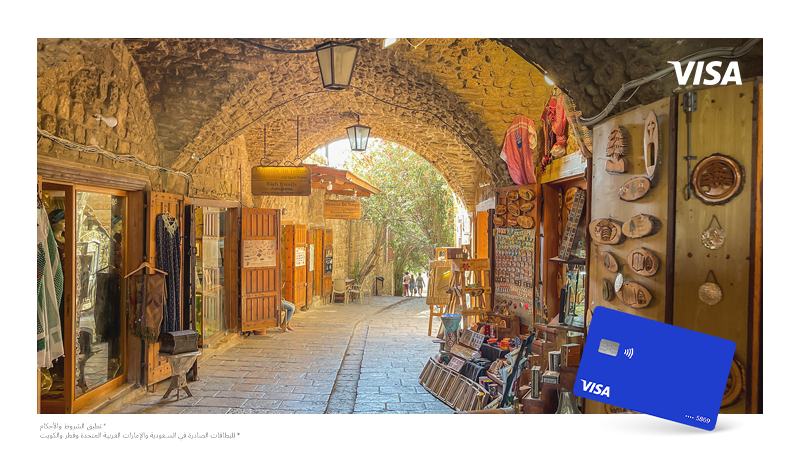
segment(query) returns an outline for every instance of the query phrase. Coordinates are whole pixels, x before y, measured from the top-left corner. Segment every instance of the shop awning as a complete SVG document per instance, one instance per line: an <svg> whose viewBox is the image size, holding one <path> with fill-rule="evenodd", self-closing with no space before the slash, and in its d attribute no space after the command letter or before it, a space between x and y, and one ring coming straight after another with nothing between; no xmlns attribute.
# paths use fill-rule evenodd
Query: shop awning
<svg viewBox="0 0 800 450"><path fill-rule="evenodd" d="M311 171L312 189L322 189L332 194L353 196L354 192L358 197L367 197L380 192L376 187L354 174L346 170L342 170L324 166L305 164Z"/></svg>

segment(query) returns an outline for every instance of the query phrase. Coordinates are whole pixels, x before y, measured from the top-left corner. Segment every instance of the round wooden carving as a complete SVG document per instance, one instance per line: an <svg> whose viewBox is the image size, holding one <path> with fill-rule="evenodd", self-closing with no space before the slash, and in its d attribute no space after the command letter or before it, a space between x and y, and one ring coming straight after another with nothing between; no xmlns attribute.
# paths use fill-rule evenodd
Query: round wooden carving
<svg viewBox="0 0 800 450"><path fill-rule="evenodd" d="M611 219L604 218L593 220L589 226L589 231L592 238L597 244L609 244L611 245L618 244L623 238L622 228L620 223Z"/></svg>
<svg viewBox="0 0 800 450"><path fill-rule="evenodd" d="M521 188L520 190L519 188L519 196L522 200L529 201L533 199L534 195L533 191L529 189L525 188Z"/></svg>
<svg viewBox="0 0 800 450"><path fill-rule="evenodd" d="M518 200L519 196L519 195L518 191L509 191L507 195L507 201L510 202Z"/></svg>
<svg viewBox="0 0 800 450"><path fill-rule="evenodd" d="M534 222L533 218L530 217L525 215L521 215L515 218L520 227L527 229L529 229L533 228Z"/></svg>
<svg viewBox="0 0 800 450"><path fill-rule="evenodd" d="M739 163L731 157L716 153L703 159L696 165L692 174L692 188L700 200L707 204L723 204L729 201L741 192L744 182L744 174L743 169Z"/></svg>
<svg viewBox="0 0 800 450"><path fill-rule="evenodd" d="M651 187L651 180L645 177L634 177L625 182L619 189L619 198L625 201L635 201L645 196Z"/></svg>
<svg viewBox="0 0 800 450"><path fill-rule="evenodd" d="M656 254L644 248L636 248L629 253L627 260L629 266L636 274L648 277L650 277L656 274L659 268L659 260Z"/></svg>
<svg viewBox="0 0 800 450"><path fill-rule="evenodd" d="M614 297L614 293L613 288L611 284L611 282L606 279L602 279L602 294L603 300L608 301L612 301Z"/></svg>
<svg viewBox="0 0 800 450"><path fill-rule="evenodd" d="M652 300L652 295L644 286L632 281L625 281L623 284L621 289L617 292L617 296L629 307L638 309L647 307Z"/></svg>
<svg viewBox="0 0 800 450"><path fill-rule="evenodd" d="M507 211L507 207L504 205L497 205L495 209L495 214L496 216L500 216L505 215Z"/></svg>
<svg viewBox="0 0 800 450"><path fill-rule="evenodd" d="M617 273L619 268L616 259L611 252L602 252L601 254L604 268L612 273Z"/></svg>
<svg viewBox="0 0 800 450"><path fill-rule="evenodd" d="M623 224L622 229L624 235L629 238L640 238L648 236L655 233L657 231L658 223L658 219L650 215L644 214L641 214L634 216Z"/></svg>
<svg viewBox="0 0 800 450"><path fill-rule="evenodd" d="M512 202L507 205L508 213L513 216L515 216L515 217L520 215L520 210L519 206L516 202Z"/></svg>
<svg viewBox="0 0 800 450"><path fill-rule="evenodd" d="M726 384L726 386L723 397L721 407L725 407L730 406L737 402L744 391L744 370L742 364L736 359L734 359Z"/></svg>
<svg viewBox="0 0 800 450"><path fill-rule="evenodd" d="M698 292L698 298L704 303L710 306L715 305L721 301L723 297L723 293L721 287L717 283L713 282L705 282L699 287Z"/></svg>
<svg viewBox="0 0 800 450"><path fill-rule="evenodd" d="M493 223L495 227L504 227L505 223L505 220L501 217L494 217L493 219Z"/></svg>

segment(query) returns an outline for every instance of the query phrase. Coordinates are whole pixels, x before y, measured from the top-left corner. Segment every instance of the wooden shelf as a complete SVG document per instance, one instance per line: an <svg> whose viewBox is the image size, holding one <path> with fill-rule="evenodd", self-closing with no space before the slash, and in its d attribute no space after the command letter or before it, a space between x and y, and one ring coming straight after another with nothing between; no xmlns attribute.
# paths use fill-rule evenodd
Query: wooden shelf
<svg viewBox="0 0 800 450"><path fill-rule="evenodd" d="M549 258L549 261L562 264L575 265L586 265L586 258L578 258L576 257L565 260L558 257Z"/></svg>

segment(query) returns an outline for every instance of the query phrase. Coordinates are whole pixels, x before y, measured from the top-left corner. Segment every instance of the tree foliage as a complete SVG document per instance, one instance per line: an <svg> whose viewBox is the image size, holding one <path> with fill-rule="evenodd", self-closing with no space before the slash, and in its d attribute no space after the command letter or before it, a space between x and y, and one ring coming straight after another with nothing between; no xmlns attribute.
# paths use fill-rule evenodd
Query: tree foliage
<svg viewBox="0 0 800 450"><path fill-rule="evenodd" d="M364 200L363 205L365 218L375 223L380 229L389 228L389 244L394 254L394 266L395 286L399 287L402 274L406 271L418 272L427 270L428 264L434 254L435 247L452 246L454 241L453 227L455 214L455 198L444 177L426 160L410 150L393 143L384 142L349 162L349 170L364 178L382 191Z"/></svg>

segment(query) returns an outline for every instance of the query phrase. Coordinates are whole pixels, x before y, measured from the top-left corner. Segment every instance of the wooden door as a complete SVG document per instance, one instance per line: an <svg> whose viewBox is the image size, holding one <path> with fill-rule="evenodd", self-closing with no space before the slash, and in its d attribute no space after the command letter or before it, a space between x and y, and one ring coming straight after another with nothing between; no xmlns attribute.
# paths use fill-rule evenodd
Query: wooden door
<svg viewBox="0 0 800 450"><path fill-rule="evenodd" d="M283 298L290 302L295 303L294 296L294 235L295 237L294 225L286 225L282 227L281 250L281 256L280 260L281 264L282 284L282 294Z"/></svg>
<svg viewBox="0 0 800 450"><path fill-rule="evenodd" d="M307 262L307 230L305 225L295 225L294 236L294 302L296 306L303 307L308 305Z"/></svg>
<svg viewBox="0 0 800 450"><path fill-rule="evenodd" d="M474 257L477 259L487 259L489 256L489 215L488 211L481 211L476 213L475 228L475 250Z"/></svg>
<svg viewBox="0 0 800 450"><path fill-rule="evenodd" d="M148 260L153 267L157 267L156 241L155 237L157 215L165 213L177 218L180 225L179 236L183 236L183 196L169 193L150 192L148 215ZM168 378L171 374L169 363L166 358L159 356L160 345L156 342L148 344L146 350L146 385L151 385ZM179 317L178 323L184 323L184 317ZM175 276L182 277L182 270ZM177 297L182 300L182 293ZM179 307L182 316L183 308Z"/></svg>
<svg viewBox="0 0 800 450"><path fill-rule="evenodd" d="M309 254L310 258L309 267L313 267L313 278L313 288L312 297L323 297L323 242L324 230L319 228L310 231L309 246Z"/></svg>
<svg viewBox="0 0 800 450"><path fill-rule="evenodd" d="M332 291L333 250L333 233L332 229L325 229L323 234L322 247L323 251L321 256L323 260L322 263L322 294L324 299L328 299Z"/></svg>
<svg viewBox="0 0 800 450"><path fill-rule="evenodd" d="M280 258L279 232L280 228L280 210L256 208L241 208L241 242L242 246L240 262L241 272L241 331L264 330L278 325L278 312L280 296L280 271L278 262Z"/></svg>

